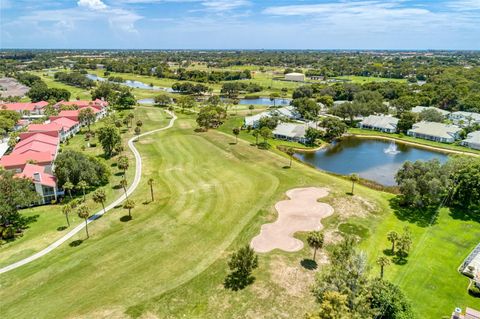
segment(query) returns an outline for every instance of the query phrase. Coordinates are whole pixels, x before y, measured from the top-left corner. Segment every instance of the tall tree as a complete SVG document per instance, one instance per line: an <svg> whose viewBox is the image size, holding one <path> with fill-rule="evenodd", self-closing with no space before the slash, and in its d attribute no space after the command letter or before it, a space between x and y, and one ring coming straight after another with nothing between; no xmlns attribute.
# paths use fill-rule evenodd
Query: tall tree
<svg viewBox="0 0 480 319"><path fill-rule="evenodd" d="M126 171L129 167L129 162L128 157L124 156L119 156L117 160L117 166L123 173L123 175L124 179L126 175Z"/></svg>
<svg viewBox="0 0 480 319"><path fill-rule="evenodd" d="M224 285L227 288L234 290L234 291L242 289L254 281L254 277L251 275L253 270L258 267L258 257L250 246L246 245L231 255L228 265L231 271L225 280Z"/></svg>
<svg viewBox="0 0 480 319"><path fill-rule="evenodd" d="M86 199L86 195L85 191L88 187L88 183L86 181L82 180L77 184L76 188L82 190L83 195L83 199L84 203Z"/></svg>
<svg viewBox="0 0 480 319"><path fill-rule="evenodd" d="M71 183L68 179L67 182L63 185L63 189L67 191L69 194L70 199L72 199L72 194L71 192L73 188L74 190L74 186L73 183Z"/></svg>
<svg viewBox="0 0 480 319"><path fill-rule="evenodd" d="M395 252L395 244L396 242L399 238L399 234L395 231L391 231L387 234L387 238L392 244L391 250L392 256Z"/></svg>
<svg viewBox="0 0 480 319"><path fill-rule="evenodd" d="M104 190L103 189L99 189L92 194L92 198L95 203L100 203L102 206L104 213L106 212L105 210L106 194Z"/></svg>
<svg viewBox="0 0 480 319"><path fill-rule="evenodd" d="M316 260L316 256L317 250L322 248L324 243L324 234L318 231L313 231L309 233L307 238L307 242L312 249L314 250L313 259L314 260Z"/></svg>
<svg viewBox="0 0 480 319"><path fill-rule="evenodd" d="M377 263L380 267L380 278L383 278L384 274L384 268L390 265L390 261L387 257L383 256L379 256L376 261Z"/></svg>
<svg viewBox="0 0 480 319"><path fill-rule="evenodd" d="M109 125L104 127L103 127L98 130L98 137L99 141L101 144L104 151L106 157L109 158L112 156L115 146L121 142L121 137L119 131L115 126Z"/></svg>
<svg viewBox="0 0 480 319"><path fill-rule="evenodd" d="M293 167L292 166L292 163L293 157L295 153L294 149L292 147L288 147L285 152L286 152L286 153L289 157L290 161L289 162L289 168Z"/></svg>
<svg viewBox="0 0 480 319"><path fill-rule="evenodd" d="M235 136L235 144L239 143L238 142L238 136L240 133L240 128L236 127L232 129L232 131Z"/></svg>
<svg viewBox="0 0 480 319"><path fill-rule="evenodd" d="M151 200L153 203L154 199L154 195L153 188L154 180L153 178L149 178L148 182L147 180L147 184L148 184L150 188Z"/></svg>
<svg viewBox="0 0 480 319"><path fill-rule="evenodd" d="M129 199L127 199L124 204L123 207L123 208L128 210L129 215L130 219L132 218L131 211L134 207L135 209L135 202L133 200Z"/></svg>
<svg viewBox="0 0 480 319"><path fill-rule="evenodd" d="M67 226L70 227L69 217L68 217L69 215L72 211L73 210L71 205L68 203L62 207L62 213L65 215L67 223Z"/></svg>
<svg viewBox="0 0 480 319"><path fill-rule="evenodd" d="M79 122L83 124L87 125L89 132L92 123L95 122L96 117L92 109L93 108L88 107L86 108L84 108L79 111Z"/></svg>
<svg viewBox="0 0 480 319"><path fill-rule="evenodd" d="M350 177L349 177L352 183L352 185L351 194L354 195L354 189L355 183L359 181L360 179L358 175L358 174L353 173L355 174L351 174Z"/></svg>
<svg viewBox="0 0 480 319"><path fill-rule="evenodd" d="M83 218L85 221L85 226L87 237L88 238L89 238L88 225L88 219L90 215L89 207L84 204L77 208L77 216L78 214L79 218Z"/></svg>
<svg viewBox="0 0 480 319"><path fill-rule="evenodd" d="M124 191L125 197L128 198L127 191L126 187L127 187L128 184L125 178L124 177L121 181L120 179L120 183L119 183L123 189Z"/></svg>

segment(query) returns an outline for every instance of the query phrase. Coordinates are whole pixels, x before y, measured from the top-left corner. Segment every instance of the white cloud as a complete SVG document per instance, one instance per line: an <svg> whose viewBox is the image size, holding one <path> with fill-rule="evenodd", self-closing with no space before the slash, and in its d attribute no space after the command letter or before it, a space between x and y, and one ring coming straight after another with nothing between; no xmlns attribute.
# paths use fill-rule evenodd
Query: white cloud
<svg viewBox="0 0 480 319"><path fill-rule="evenodd" d="M79 0L77 3L79 7L84 7L88 9L96 11L100 11L104 10L108 8L108 6L100 0Z"/></svg>
<svg viewBox="0 0 480 319"><path fill-rule="evenodd" d="M456 1L452 1L448 3L447 4L448 7L454 10L463 11L480 10L480 0L458 0Z"/></svg>
<svg viewBox="0 0 480 319"><path fill-rule="evenodd" d="M244 0L207 0L209 1L204 1L203 0L202 5L209 10L218 12L227 11L250 5L250 1Z"/></svg>

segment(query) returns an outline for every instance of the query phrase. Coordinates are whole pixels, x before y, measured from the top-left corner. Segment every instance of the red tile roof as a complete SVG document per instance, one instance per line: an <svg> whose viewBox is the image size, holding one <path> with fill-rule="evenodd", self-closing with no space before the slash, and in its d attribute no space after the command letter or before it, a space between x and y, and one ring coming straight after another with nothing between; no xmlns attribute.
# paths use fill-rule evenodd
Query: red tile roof
<svg viewBox="0 0 480 319"><path fill-rule="evenodd" d="M34 141L37 141L56 146L59 144L59 138L41 133L34 133L33 135L26 138L20 141L16 144L16 147L19 147Z"/></svg>
<svg viewBox="0 0 480 319"><path fill-rule="evenodd" d="M19 168L23 167L29 161L35 161L39 165L49 165L53 162L54 158L49 152L42 152L28 151L22 154L18 154L4 155L0 160L0 165L6 169Z"/></svg>
<svg viewBox="0 0 480 319"><path fill-rule="evenodd" d="M30 124L28 127L28 132L49 132L54 131L59 132L62 130L62 126L56 123L50 123L46 124Z"/></svg>
<svg viewBox="0 0 480 319"><path fill-rule="evenodd" d="M45 173L45 167L40 166L38 165L30 164L26 164L24 169L22 173L19 173L15 175L17 176L31 179L35 182L37 182L43 185L52 187L56 187L56 180L55 176L51 175L52 174ZM35 172L39 174L39 180L36 180L34 176Z"/></svg>
<svg viewBox="0 0 480 319"><path fill-rule="evenodd" d="M8 103L2 104L0 105L0 109L3 109L15 111L21 111L25 110L29 111L33 111L36 109L42 109L49 104L47 103L49 102L42 101L41 102L37 102L33 103L29 102L27 103Z"/></svg>
<svg viewBox="0 0 480 319"><path fill-rule="evenodd" d="M55 123L61 125L65 131L67 131L71 129L73 127L79 124L79 122L77 121L75 121L65 117L61 117L52 121L52 123Z"/></svg>
<svg viewBox="0 0 480 319"><path fill-rule="evenodd" d="M32 141L25 144L18 146L17 144L11 153L11 155L18 155L23 154L27 152L35 152L39 153L48 152L54 157L56 155L58 146L41 142L42 141Z"/></svg>
<svg viewBox="0 0 480 319"><path fill-rule="evenodd" d="M61 117L73 116L77 116L77 118L79 114L79 110L64 110L60 112L59 112L58 116Z"/></svg>

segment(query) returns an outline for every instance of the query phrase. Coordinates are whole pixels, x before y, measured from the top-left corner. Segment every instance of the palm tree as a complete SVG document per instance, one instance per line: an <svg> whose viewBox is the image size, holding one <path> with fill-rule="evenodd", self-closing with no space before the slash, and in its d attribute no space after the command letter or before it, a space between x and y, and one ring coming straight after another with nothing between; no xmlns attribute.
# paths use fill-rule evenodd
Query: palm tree
<svg viewBox="0 0 480 319"><path fill-rule="evenodd" d="M70 224L68 216L72 211L72 206L69 204L67 204L62 207L62 213L65 215L68 227L70 227Z"/></svg>
<svg viewBox="0 0 480 319"><path fill-rule="evenodd" d="M234 127L232 131L235 136L235 142L237 145L238 141L238 136L240 133L240 129L238 127Z"/></svg>
<svg viewBox="0 0 480 319"><path fill-rule="evenodd" d="M395 252L395 244L396 242L399 238L399 234L395 231L390 231L387 235L387 237L388 241L392 242L392 244L391 253L394 254Z"/></svg>
<svg viewBox="0 0 480 319"><path fill-rule="evenodd" d="M124 190L124 192L127 199L128 197L126 188L128 184L126 180L127 179L122 179L120 182L120 184Z"/></svg>
<svg viewBox="0 0 480 319"><path fill-rule="evenodd" d="M353 196L354 192L354 189L355 183L359 181L359 177L357 173L356 175L355 173L350 175L350 179L352 182L352 188L351 193Z"/></svg>
<svg viewBox="0 0 480 319"><path fill-rule="evenodd" d="M285 152L286 152L287 155L289 155L290 159L289 167L291 168L292 164L292 161L294 153L295 153L293 148L289 147L290 148L287 148Z"/></svg>
<svg viewBox="0 0 480 319"><path fill-rule="evenodd" d="M253 113L254 107L255 109L254 105L249 105L249 107L248 107L250 111L250 115L254 114Z"/></svg>
<svg viewBox="0 0 480 319"><path fill-rule="evenodd" d="M104 212L105 214L105 207L104 205L106 201L106 194L104 190L103 189L99 189L92 194L92 198L95 203L101 203Z"/></svg>
<svg viewBox="0 0 480 319"><path fill-rule="evenodd" d="M147 181L147 184L150 186L151 200L153 203L154 199L153 186L154 180L155 179L151 178Z"/></svg>
<svg viewBox="0 0 480 319"><path fill-rule="evenodd" d="M260 135L260 131L258 129L254 129L252 134L255 138L256 139L256 143L255 143L258 147L259 142L258 144L258 140Z"/></svg>
<svg viewBox="0 0 480 319"><path fill-rule="evenodd" d="M380 267L380 278L383 278L384 274L384 267L388 266L390 264L390 260L386 257L385 256L381 256L379 257L378 257L376 262Z"/></svg>
<svg viewBox="0 0 480 319"><path fill-rule="evenodd" d="M133 200L129 199L127 199L124 204L123 207L124 209L128 209L128 211L130 219L132 218L131 214L131 210L135 207L135 202Z"/></svg>
<svg viewBox="0 0 480 319"><path fill-rule="evenodd" d="M313 249L314 249L313 260L315 260L316 256L317 249L321 249L323 246L324 240L324 236L321 232L317 231L313 231L308 234L307 241L308 245Z"/></svg>
<svg viewBox="0 0 480 319"><path fill-rule="evenodd" d="M67 191L68 191L70 199L72 199L72 195L71 192L74 187L73 183L71 183L68 179L63 186L63 189Z"/></svg>
<svg viewBox="0 0 480 319"><path fill-rule="evenodd" d="M137 136L139 136L141 132L141 130L140 126L136 126L134 130L134 131ZM139 137L137 139L138 141Z"/></svg>
<svg viewBox="0 0 480 319"><path fill-rule="evenodd" d="M77 184L76 188L81 189L83 193L83 199L85 202L86 198L85 195L85 191L88 186L87 182L82 180Z"/></svg>
<svg viewBox="0 0 480 319"><path fill-rule="evenodd" d="M88 238L89 238L88 225L87 218L88 220L89 214L89 208L84 204L78 207L80 208L77 209L77 213L79 217L79 218L83 218L85 221L85 226L87 237Z"/></svg>
<svg viewBox="0 0 480 319"><path fill-rule="evenodd" d="M126 171L129 167L129 164L128 157L124 156L119 156L117 160L117 167L124 172L122 173L125 179Z"/></svg>

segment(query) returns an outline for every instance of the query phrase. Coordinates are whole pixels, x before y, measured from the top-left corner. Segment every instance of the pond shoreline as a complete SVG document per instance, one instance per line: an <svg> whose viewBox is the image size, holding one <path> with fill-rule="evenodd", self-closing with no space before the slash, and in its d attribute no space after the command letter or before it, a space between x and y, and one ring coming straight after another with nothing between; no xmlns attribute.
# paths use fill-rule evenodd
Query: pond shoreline
<svg viewBox="0 0 480 319"><path fill-rule="evenodd" d="M383 136L377 135L359 134L353 133L349 133L344 136L351 136L359 138L368 139L387 140L397 142L404 144L426 149L439 152L440 153L444 153L464 155L478 157L480 156L479 154L474 153L467 151L461 151L427 145L420 143L409 141L404 140L400 138Z"/></svg>

